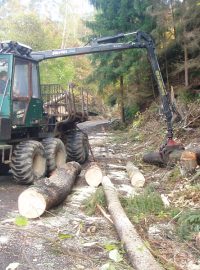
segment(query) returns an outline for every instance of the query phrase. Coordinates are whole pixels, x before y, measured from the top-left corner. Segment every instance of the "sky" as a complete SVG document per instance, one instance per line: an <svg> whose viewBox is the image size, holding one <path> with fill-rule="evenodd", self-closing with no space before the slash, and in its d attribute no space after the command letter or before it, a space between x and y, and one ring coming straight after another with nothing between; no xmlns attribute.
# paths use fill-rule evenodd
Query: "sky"
<svg viewBox="0 0 200 270"><path fill-rule="evenodd" d="M94 11L94 8L90 5L88 0L65 0L69 8L69 12L77 13L84 17L86 14L91 13ZM59 6L54 3L57 2L61 2L62 0L53 1L55 0L49 0L47 1L43 0L42 2L41 0L41 11L42 15L45 15L50 13L52 18L57 20L59 16ZM30 2L30 0L20 0L21 2L24 6L28 6Z"/></svg>

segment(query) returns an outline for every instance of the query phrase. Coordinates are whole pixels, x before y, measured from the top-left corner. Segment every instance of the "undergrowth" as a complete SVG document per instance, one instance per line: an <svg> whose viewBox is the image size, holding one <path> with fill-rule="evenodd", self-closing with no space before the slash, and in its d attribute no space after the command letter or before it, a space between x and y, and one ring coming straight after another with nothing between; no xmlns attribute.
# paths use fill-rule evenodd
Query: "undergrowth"
<svg viewBox="0 0 200 270"><path fill-rule="evenodd" d="M93 194L83 202L84 208L85 211L87 215L94 215L96 211L96 208L97 204L103 207L106 207L106 200L104 192L102 187L99 187L94 194Z"/></svg>
<svg viewBox="0 0 200 270"><path fill-rule="evenodd" d="M163 202L159 193L150 188L146 188L142 193L133 197L124 198L120 198L122 205L124 208L129 218L134 222L138 223L142 219L143 219L149 215L157 215L157 216L163 213L164 213L165 209Z"/></svg>
<svg viewBox="0 0 200 270"><path fill-rule="evenodd" d="M200 210L186 210L188 211L184 211L180 216L177 221L177 232L179 236L182 240L189 240L193 239L196 233L200 232Z"/></svg>

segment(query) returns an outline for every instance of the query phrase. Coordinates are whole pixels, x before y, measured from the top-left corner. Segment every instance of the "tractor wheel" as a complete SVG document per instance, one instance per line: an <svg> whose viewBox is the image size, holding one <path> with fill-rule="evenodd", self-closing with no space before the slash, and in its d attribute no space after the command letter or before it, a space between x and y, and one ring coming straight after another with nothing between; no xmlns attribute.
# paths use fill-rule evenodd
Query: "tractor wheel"
<svg viewBox="0 0 200 270"><path fill-rule="evenodd" d="M57 168L66 163L66 153L65 146L61 140L57 138L47 138L45 139L44 139L42 143L43 143L47 159L47 168L49 174Z"/></svg>
<svg viewBox="0 0 200 270"><path fill-rule="evenodd" d="M88 158L89 154L89 145L88 138L81 132L76 130L67 134L67 142L66 144L67 158L70 162L71 160L79 162L81 164L85 162Z"/></svg>
<svg viewBox="0 0 200 270"><path fill-rule="evenodd" d="M46 158L45 151L43 146L40 142L32 140L28 140L30 141L21 142L17 145L16 146L13 152L11 164L11 171L13 175L15 181L20 184L30 184L34 182L34 180L36 180L44 176L46 172Z"/></svg>

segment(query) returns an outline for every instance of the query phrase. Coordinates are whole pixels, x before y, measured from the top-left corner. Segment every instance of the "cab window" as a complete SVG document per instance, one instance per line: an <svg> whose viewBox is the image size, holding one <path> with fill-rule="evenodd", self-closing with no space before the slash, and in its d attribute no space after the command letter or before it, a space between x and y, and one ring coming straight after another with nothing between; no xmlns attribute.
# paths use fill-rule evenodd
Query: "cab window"
<svg viewBox="0 0 200 270"><path fill-rule="evenodd" d="M3 95L6 89L6 88L8 81L8 59L2 58L0 60L0 95Z"/></svg>
<svg viewBox="0 0 200 270"><path fill-rule="evenodd" d="M39 87L38 74L37 70L37 66L36 64L32 64L32 86L33 98L40 98Z"/></svg>
<svg viewBox="0 0 200 270"><path fill-rule="evenodd" d="M16 59L15 63L14 72L13 92L13 96L16 97L28 97L29 95L29 89L28 76L29 78L28 67L29 67L28 62L25 61L20 59Z"/></svg>

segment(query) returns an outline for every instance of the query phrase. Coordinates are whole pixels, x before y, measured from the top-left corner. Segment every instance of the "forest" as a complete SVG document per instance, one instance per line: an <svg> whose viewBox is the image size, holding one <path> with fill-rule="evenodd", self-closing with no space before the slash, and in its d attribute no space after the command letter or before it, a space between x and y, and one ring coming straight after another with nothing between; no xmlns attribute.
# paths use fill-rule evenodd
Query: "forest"
<svg viewBox="0 0 200 270"><path fill-rule="evenodd" d="M200 270L200 144L200 0L0 0L0 138L0 268L8 270L49 270L54 269L73 270Z"/></svg>
<svg viewBox="0 0 200 270"><path fill-rule="evenodd" d="M15 40L31 46L35 50L41 50L83 46L93 38L113 35L141 30L150 34L154 40L163 78L168 91L173 87L178 95L187 96L195 95L198 99L199 79L199 72L200 16L200 2L196 0L143 0L136 0L132 1L126 0L115 1L95 0L82 2L82 7L92 5L80 13L75 2L65 0L41 1L2 0L0 9L1 23L0 40ZM130 51L99 54L88 56L80 56L50 61L41 64L41 83L59 83L65 86L70 82L89 89L94 94L100 95L104 100L106 106L113 107L117 106L120 111L120 117L123 122L132 119L137 112L146 108L157 95L157 89L145 50L128 50Z"/></svg>

